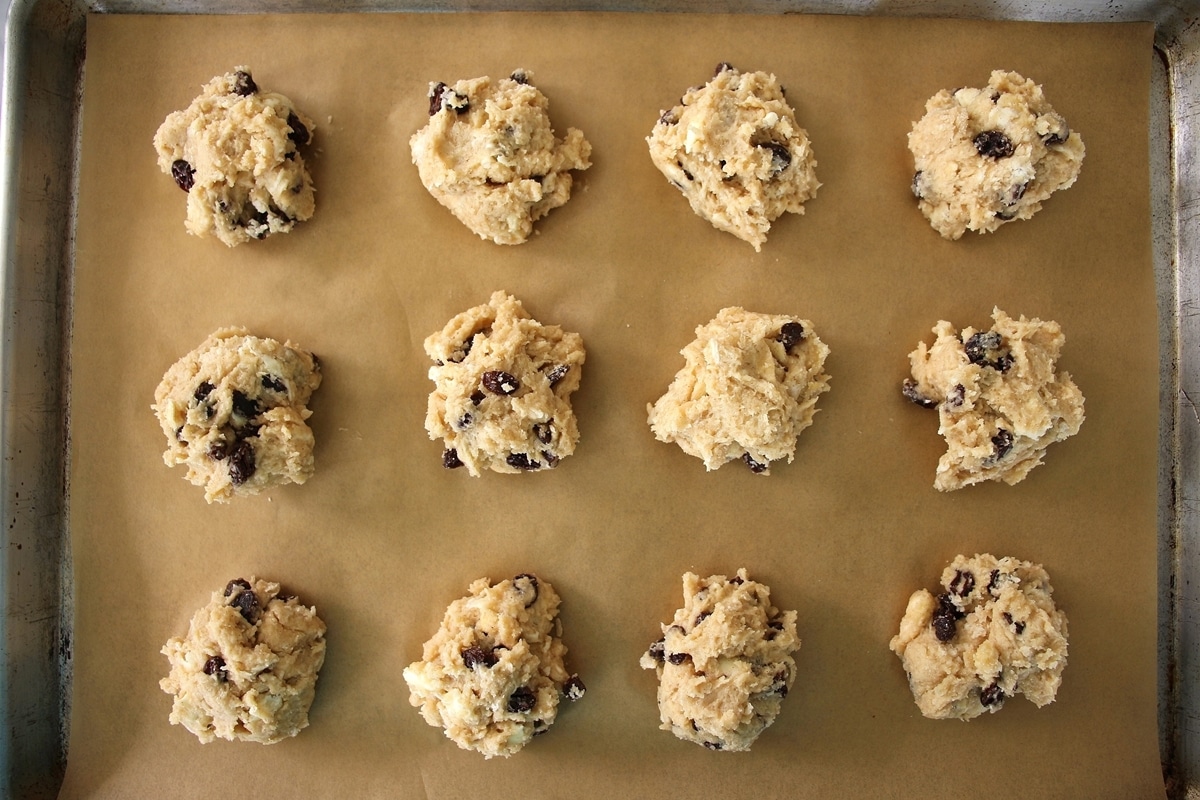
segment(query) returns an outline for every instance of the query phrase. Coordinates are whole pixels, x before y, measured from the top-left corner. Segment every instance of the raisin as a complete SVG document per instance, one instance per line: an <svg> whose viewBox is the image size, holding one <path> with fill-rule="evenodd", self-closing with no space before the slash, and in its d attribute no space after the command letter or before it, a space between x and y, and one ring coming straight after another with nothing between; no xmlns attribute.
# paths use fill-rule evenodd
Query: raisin
<svg viewBox="0 0 1200 800"><path fill-rule="evenodd" d="M205 663L203 668L204 674L215 676L219 682L224 682L227 676L224 671L225 665L225 661L219 656L211 656Z"/></svg>
<svg viewBox="0 0 1200 800"><path fill-rule="evenodd" d="M245 97L258 92L258 87L249 73L242 71L238 71L235 74L232 90L235 94Z"/></svg>
<svg viewBox="0 0 1200 800"><path fill-rule="evenodd" d="M923 171L918 170L914 174L911 183L911 191L915 198L920 199L924 199L922 185L922 181Z"/></svg>
<svg viewBox="0 0 1200 800"><path fill-rule="evenodd" d="M230 581L224 591L224 596L228 597L236 591L250 591L252 588L250 584L247 580L238 578Z"/></svg>
<svg viewBox="0 0 1200 800"><path fill-rule="evenodd" d="M446 84L442 82L438 82L435 86L432 87L429 96L429 116L434 116L437 112L441 110L442 104L442 97L444 93L448 88Z"/></svg>
<svg viewBox="0 0 1200 800"><path fill-rule="evenodd" d="M241 615L248 623L253 624L257 622L260 612L260 607L257 597L253 591L249 590L244 590L233 597L230 605L238 610Z"/></svg>
<svg viewBox="0 0 1200 800"><path fill-rule="evenodd" d="M541 462L531 459L527 453L512 453L507 456L505 460L508 465L517 469L529 471L534 471L542 468Z"/></svg>
<svg viewBox="0 0 1200 800"><path fill-rule="evenodd" d="M174 436L177 441L182 441L182 435L184 426L179 426L174 432Z"/></svg>
<svg viewBox="0 0 1200 800"><path fill-rule="evenodd" d="M684 167L681 162L677 162L677 164L682 171L684 175L688 181L694 181L694 175Z"/></svg>
<svg viewBox="0 0 1200 800"><path fill-rule="evenodd" d="M531 606L537 601L539 594L539 582L535 575L528 573L523 573L513 577L513 585L517 593L529 596L523 606L527 608Z"/></svg>
<svg viewBox="0 0 1200 800"><path fill-rule="evenodd" d="M1010 198L1008 202L1009 205L1014 205L1020 201L1024 196L1029 186L1028 182L1014 186L1011 191Z"/></svg>
<svg viewBox="0 0 1200 800"><path fill-rule="evenodd" d="M234 413L243 417L248 421L252 420L260 414L261 410L257 402L238 390L233 391L232 407Z"/></svg>
<svg viewBox="0 0 1200 800"><path fill-rule="evenodd" d="M186 192L190 192L194 185L194 179L195 169L185 160L180 159L173 162L171 168L171 173L172 177L180 188Z"/></svg>
<svg viewBox="0 0 1200 800"><path fill-rule="evenodd" d="M569 677L563 686L563 694L569 701L576 701L582 698L586 691L586 687L577 674Z"/></svg>
<svg viewBox="0 0 1200 800"><path fill-rule="evenodd" d="M561 364L555 364L547 374L547 379L552 387L566 377L570 369L569 365Z"/></svg>
<svg viewBox="0 0 1200 800"><path fill-rule="evenodd" d="M758 147L771 151L771 177L777 176L787 169L791 165L792 157L790 151L786 145L773 142L758 145Z"/></svg>
<svg viewBox="0 0 1200 800"><path fill-rule="evenodd" d="M964 345L965 353L972 364L986 366L990 365L987 356L987 351L999 348L1002 343L1001 335L994 331L976 333L968 338Z"/></svg>
<svg viewBox="0 0 1200 800"><path fill-rule="evenodd" d="M1065 121L1060 119L1059 121L1061 126L1060 130L1046 134L1043 138L1043 143L1049 146L1055 146L1060 145L1066 142L1070 135L1070 130Z"/></svg>
<svg viewBox="0 0 1200 800"><path fill-rule="evenodd" d="M261 376L261 383L263 387L269 390L282 393L287 392L287 387L283 380L275 376L268 374Z"/></svg>
<svg viewBox="0 0 1200 800"><path fill-rule="evenodd" d="M522 85L529 85L529 76L524 70L518 69L511 74L511 79L515 82Z"/></svg>
<svg viewBox="0 0 1200 800"><path fill-rule="evenodd" d="M992 570L987 588L988 594L996 594L996 590L998 586L1001 575L1001 573L999 569Z"/></svg>
<svg viewBox="0 0 1200 800"><path fill-rule="evenodd" d="M247 482L254 474L256 469L254 449L248 440L243 439L236 446L229 455L229 473L232 484L238 486Z"/></svg>
<svg viewBox="0 0 1200 800"><path fill-rule="evenodd" d="M455 469L464 466L458 455L457 450L452 448L444 450L442 458L443 467L447 469Z"/></svg>
<svg viewBox="0 0 1200 800"><path fill-rule="evenodd" d="M213 460L218 461L225 459L228 455L229 451L229 447L227 443L223 441L216 441L210 445L207 451L207 455Z"/></svg>
<svg viewBox="0 0 1200 800"><path fill-rule="evenodd" d="M784 347L785 351L790 354L795 345L805 338L806 333L803 327L799 322L789 321L783 325L775 338Z"/></svg>
<svg viewBox="0 0 1200 800"><path fill-rule="evenodd" d="M494 370L483 373L481 382L486 390L498 395L513 395L520 387L520 383L516 377L504 371Z"/></svg>
<svg viewBox="0 0 1200 800"><path fill-rule="evenodd" d="M551 422L541 423L536 424L532 427L532 431L537 440L543 444L550 444L553 434L553 427Z"/></svg>
<svg viewBox="0 0 1200 800"><path fill-rule="evenodd" d="M665 643L663 639L660 639L649 646L647 653L651 658L657 662L662 662L665 657Z"/></svg>
<svg viewBox="0 0 1200 800"><path fill-rule="evenodd" d="M931 399L924 396L919 392L917 382L912 379L906 379L902 385L902 393L909 401L922 407L929 409L936 408L939 403L935 400Z"/></svg>
<svg viewBox="0 0 1200 800"><path fill-rule="evenodd" d="M473 415L469 412L465 412L456 420L455 425L456 429L460 431L464 430L472 425L474 421Z"/></svg>
<svg viewBox="0 0 1200 800"><path fill-rule="evenodd" d="M987 687L983 688L980 695L980 704L986 707L1002 705L1006 695L996 682Z"/></svg>
<svg viewBox="0 0 1200 800"><path fill-rule="evenodd" d="M947 397L946 402L949 407L954 408L958 408L962 406L965 401L965 386L961 384L956 384L951 394Z"/></svg>
<svg viewBox="0 0 1200 800"><path fill-rule="evenodd" d="M507 705L508 711L512 713L526 713L532 710L536 704L536 695L527 687L521 687L513 691L509 698Z"/></svg>
<svg viewBox="0 0 1200 800"><path fill-rule="evenodd" d="M769 468L769 463L761 463L754 459L748 451L743 455L742 459L754 474L761 474L766 472Z"/></svg>
<svg viewBox="0 0 1200 800"><path fill-rule="evenodd" d="M729 583L736 585L742 585L745 581L739 576L735 576L729 579Z"/></svg>
<svg viewBox="0 0 1200 800"><path fill-rule="evenodd" d="M1005 611L1002 615L1006 623L1013 626L1016 634L1020 635L1024 631L1026 624L1020 621L1015 621L1011 614Z"/></svg>
<svg viewBox="0 0 1200 800"><path fill-rule="evenodd" d="M998 130L989 130L982 132L975 137L973 143L980 156L993 158L998 160L1012 156L1015 151L1014 145L1006 135Z"/></svg>
<svg viewBox="0 0 1200 800"><path fill-rule="evenodd" d="M960 613L950 600L948 595L943 594L939 597L938 606L932 616L931 625L939 642L948 642L953 639L956 631L956 621Z"/></svg>
<svg viewBox="0 0 1200 800"><path fill-rule="evenodd" d="M310 133L307 128L300 120L295 113L289 112L287 119L287 124L291 130L288 135L289 139L298 146L305 146L310 140Z"/></svg>
<svg viewBox="0 0 1200 800"><path fill-rule="evenodd" d="M560 460L558 456L550 452L551 451L542 451L542 456L545 460L549 468L553 468L557 466Z"/></svg>
<svg viewBox="0 0 1200 800"><path fill-rule="evenodd" d="M719 742L715 742L705 741L702 745L707 749L715 751L718 751L722 750L723 745Z"/></svg>
<svg viewBox="0 0 1200 800"><path fill-rule="evenodd" d="M663 111L659 119L659 123L665 125L673 125L678 123L679 119L673 108L669 110Z"/></svg>
<svg viewBox="0 0 1200 800"><path fill-rule="evenodd" d="M684 653L672 653L666 656L666 660L675 665L679 665L691 659L690 654Z"/></svg>
<svg viewBox="0 0 1200 800"><path fill-rule="evenodd" d="M693 627L697 626L711 615L713 613L710 611L705 611L698 614L693 623Z"/></svg>
<svg viewBox="0 0 1200 800"><path fill-rule="evenodd" d="M955 576L949 587L950 591L959 596L965 598L972 592L975 586L975 579L973 574L969 571L957 570Z"/></svg>
<svg viewBox="0 0 1200 800"><path fill-rule="evenodd" d="M994 452L991 458L994 461L998 461L1004 458L1012 450L1013 444L1013 435L1010 431L1003 429L998 429L996 435L991 438L991 442L994 448Z"/></svg>
<svg viewBox="0 0 1200 800"><path fill-rule="evenodd" d="M478 646L471 646L464 649L461 653L464 665L469 669L474 669L477 665L482 665L489 668L495 665L498 660L493 651L489 652Z"/></svg>
<svg viewBox="0 0 1200 800"><path fill-rule="evenodd" d="M734 71L735 68L728 62L720 62L716 67L714 73L714 77L715 77L725 71Z"/></svg>
<svg viewBox="0 0 1200 800"><path fill-rule="evenodd" d="M1015 360L1010 353L1005 353L998 356L992 364L993 368L1002 373L1006 373L1012 366Z"/></svg>

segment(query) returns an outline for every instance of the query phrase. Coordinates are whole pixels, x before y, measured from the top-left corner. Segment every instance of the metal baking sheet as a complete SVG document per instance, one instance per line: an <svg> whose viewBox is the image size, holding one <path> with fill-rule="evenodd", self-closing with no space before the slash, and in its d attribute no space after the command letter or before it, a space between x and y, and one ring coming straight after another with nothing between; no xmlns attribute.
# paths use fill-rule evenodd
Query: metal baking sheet
<svg viewBox="0 0 1200 800"><path fill-rule="evenodd" d="M54 797L65 769L71 674L72 580L66 505L70 424L66 400L71 366L65 352L70 333L78 117L89 13L184 13L520 10L678 11L911 15L1081 22L1154 21L1157 31L1151 134L1154 252L1160 316L1161 387L1159 480L1160 538L1160 737L1165 783L1170 797L1200 796L1200 694L1196 643L1200 635L1200 567L1196 554L1200 506L1200 379L1195 358L1200 341L1200 166L1193 132L1200 116L1200 22L1193 2L994 2L981 7L962 2L754 2L747 4L645 2L422 3L342 2L164 2L153 0L90 4L63 0L15 0L7 23L2 116L3 155L0 241L6 265L0 289L5 320L0 347L0 437L4 454L0 464L2 620L0 634L0 698L4 704L0 743L0 789L5 797Z"/></svg>

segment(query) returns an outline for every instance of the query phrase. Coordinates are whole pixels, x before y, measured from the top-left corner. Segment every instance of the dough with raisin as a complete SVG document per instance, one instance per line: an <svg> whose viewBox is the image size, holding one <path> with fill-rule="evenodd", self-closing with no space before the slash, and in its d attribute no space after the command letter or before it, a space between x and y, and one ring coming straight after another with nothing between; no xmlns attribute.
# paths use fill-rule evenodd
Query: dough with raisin
<svg viewBox="0 0 1200 800"><path fill-rule="evenodd" d="M712 321L695 329L697 338L681 351L686 361L664 395L648 407L650 427L659 441L675 442L687 453L703 460L707 470L713 470L732 460L741 459L754 473L769 474L770 461L786 458L793 461L798 435L812 423L818 397L829 389L829 378L823 367L830 350L818 337L810 321L788 316L749 312L739 306L722 309Z"/></svg>
<svg viewBox="0 0 1200 800"><path fill-rule="evenodd" d="M196 236L214 236L229 246L292 230L296 222L310 219L315 211L314 187L300 148L310 144L316 125L284 95L260 90L245 65L230 73L213 78L185 110L169 114L153 139L160 169L188 194L185 230Z"/></svg>
<svg viewBox="0 0 1200 800"><path fill-rule="evenodd" d="M322 381L318 358L293 343L252 336L244 327L220 328L168 370L156 391L153 408L168 442L163 458L167 466L187 465L187 480L204 488L207 502L228 502L232 497L257 494L270 487L288 483L303 484L314 472L314 434L305 421L312 415L306 404Z"/></svg>
<svg viewBox="0 0 1200 800"><path fill-rule="evenodd" d="M494 81L487 77L459 81L451 85L439 82L431 85L428 124L410 138L413 163L417 166L420 179L430 194L480 237L500 244L521 244L533 233L533 223L569 200L573 181L572 171L590 168L591 146L578 129L569 128L564 139L556 138L549 119L547 98L531 82L533 72L518 69L510 77Z"/></svg>
<svg viewBox="0 0 1200 800"><path fill-rule="evenodd" d="M806 131L801 128L775 76L764 72L742 72L723 62L707 85L687 91L677 105L661 114L648 139L652 162L688 200L694 212L720 230L729 232L761 250L772 222L786 212L803 214L805 202L814 197L819 185L815 175L816 162Z"/></svg>
<svg viewBox="0 0 1200 800"><path fill-rule="evenodd" d="M920 712L927 718L967 720L1001 708L1005 700L1020 693L1039 707L1054 701L1067 661L1067 616L1055 606L1048 575L1041 565L1006 557L998 559L988 553L968 558L960 554L941 576L942 592L936 597L924 588L915 592L909 600L897 635L891 640L890 648L900 657Z"/></svg>
<svg viewBox="0 0 1200 800"><path fill-rule="evenodd" d="M925 116L914 125L907 142L916 162L912 188L923 214L944 238L956 240L967 230L990 233L1008 221L1030 218L1054 192L1071 186L1077 179L1086 150L1081 138L1047 102L1040 86L1014 72L996 70L984 89L964 88L940 91L927 102Z"/></svg>
<svg viewBox="0 0 1200 800"><path fill-rule="evenodd" d="M444 439L443 465L448 468L465 467L473 477L485 470L512 474L553 468L574 451L580 435L569 397L579 387L585 352L581 335L533 320L518 300L499 290L485 303L455 316L445 327L425 340L425 351L435 363L428 373L436 387L429 397L425 426L431 439Z"/></svg>
<svg viewBox="0 0 1200 800"><path fill-rule="evenodd" d="M703 579L690 572L683 576L684 603L670 624L661 625L663 634L640 659L641 668L655 670L659 679L658 698L662 729L712 750L745 751L776 718L797 674L792 654L800 648L795 611L781 611L771 604L769 587L751 580L743 567L732 577L716 575Z"/></svg>
<svg viewBox="0 0 1200 800"><path fill-rule="evenodd" d="M996 307L991 330L981 331L968 327L959 332L948 321L939 321L932 331L938 336L931 347L922 342L910 355L912 377L903 381L902 393L915 404L939 411L939 432L946 440L947 450L938 463L934 486L944 492L988 480L1017 484L1042 461L1048 446L1078 433L1084 418L1084 397L1068 373L1055 370L1065 339L1057 322L1021 317L1015 320Z"/></svg>
<svg viewBox="0 0 1200 800"><path fill-rule="evenodd" d="M325 625L313 607L304 606L295 596L280 595L280 584L253 577L231 581L222 592L214 592L209 603L193 615L186 638L171 638L161 650L170 662L170 674L159 682L162 691L175 696L169 722L184 726L206 744L218 738L272 744L296 735L309 724L308 713L314 698L317 678L326 654Z"/></svg>
<svg viewBox="0 0 1200 800"><path fill-rule="evenodd" d="M409 699L430 726L443 728L445 735L463 749L477 751L489 759L496 756L508 757L520 751L534 736L546 732L555 721L561 697L578 701L586 690L578 675L568 674L563 663L567 649L561 640L560 597L549 583L528 573L493 585L486 577L472 582L469 595L451 603L436 634L424 644L422 659L405 668L403 674L411 693Z"/></svg>

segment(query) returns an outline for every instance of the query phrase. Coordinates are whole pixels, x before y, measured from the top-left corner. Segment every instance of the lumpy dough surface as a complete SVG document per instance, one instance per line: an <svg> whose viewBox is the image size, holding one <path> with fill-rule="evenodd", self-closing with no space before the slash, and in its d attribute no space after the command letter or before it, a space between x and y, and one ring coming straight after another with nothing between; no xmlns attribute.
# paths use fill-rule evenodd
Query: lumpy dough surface
<svg viewBox="0 0 1200 800"><path fill-rule="evenodd" d="M712 750L745 751L776 718L797 674L792 654L800 648L795 611L781 611L771 604L769 587L749 579L746 569L740 569L734 577L716 575L703 579L690 572L683 576L684 603L670 624L662 624L663 635L640 659L641 668L655 670L659 678L658 697L662 729Z"/></svg>
<svg viewBox="0 0 1200 800"><path fill-rule="evenodd" d="M464 467L474 477L486 469L507 474L551 469L573 452L580 436L569 397L580 386L581 370L586 356L581 335L533 320L516 298L497 290L488 301L452 318L443 329L424 340L425 351L435 363L428 375L436 386L429 398L425 425L431 439L444 439L443 465L448 468Z"/></svg>
<svg viewBox="0 0 1200 800"><path fill-rule="evenodd" d="M162 691L175 696L169 722L182 725L206 743L218 738L272 744L295 735L309 724L308 713L314 698L317 678L326 653L325 626L313 607L302 605L296 597L280 595L280 584L254 578L232 580L223 591L214 592L210 602L193 615L186 638L171 638L161 650L170 662L170 674L159 682Z"/></svg>
<svg viewBox="0 0 1200 800"><path fill-rule="evenodd" d="M228 502L232 497L257 494L275 485L306 482L314 470L314 435L306 421L312 415L306 404L322 380L317 357L293 344L253 336L244 328L222 328L212 334L196 349L171 366L156 389L154 408L168 443L163 459L168 466L187 465L187 480L204 487L207 502Z"/></svg>
<svg viewBox="0 0 1200 800"><path fill-rule="evenodd" d="M1067 661L1067 617L1054 604L1049 578L1042 566L1010 557L999 558L986 554L969 558L961 555L941 574L942 592L936 597L924 588L911 595L897 634L889 645L902 661L918 708L927 718L967 720L999 709L1006 699L1020 693L1040 708L1055 699Z"/></svg>
<svg viewBox="0 0 1200 800"><path fill-rule="evenodd" d="M1070 187L1077 179L1086 149L1081 138L1047 102L1040 86L1014 72L993 71L987 87L940 91L927 102L925 116L915 124L907 139L916 164L912 187L920 208L935 230L948 239L959 239L965 231L992 232L1008 221L1031 218L1053 192Z"/></svg>
<svg viewBox="0 0 1200 800"><path fill-rule="evenodd" d="M1041 462L1049 445L1077 434L1084 419L1084 397L1068 373L1055 370L1065 339L1057 322L1011 318L998 308L993 310L993 327L985 332L968 327L959 332L948 321L940 321L933 330L937 337L931 347L922 341L910 355L912 377L903 381L903 394L916 405L938 410L941 433L948 447L937 467L935 487L945 492L990 479L1015 485Z"/></svg>
<svg viewBox="0 0 1200 800"><path fill-rule="evenodd" d="M687 91L677 105L662 113L647 139L653 164L686 196L694 212L717 228L752 244L757 252L765 242L772 222L786 212L803 214L805 202L814 197L819 185L815 173L816 162L806 131L800 127L776 77L766 72L742 72L723 62L707 85Z"/></svg>
<svg viewBox="0 0 1200 800"><path fill-rule="evenodd" d="M697 338L681 351L686 361L664 395L648 408L650 426L658 440L677 443L686 453L701 458L709 471L735 459L743 460L755 473L768 474L771 461L783 458L793 459L798 435L813 422L818 396L829 389L829 378L823 367L830 350L817 336L810 321L793 317L749 312L737 306L721 310L712 321L695 329Z"/></svg>
<svg viewBox="0 0 1200 800"><path fill-rule="evenodd" d="M196 236L215 236L229 246L291 230L296 222L310 219L315 211L314 186L299 148L310 144L315 127L313 121L296 108L286 96L260 90L245 66L211 80L185 110L169 114L153 138L160 168L188 193L185 229Z"/></svg>
<svg viewBox="0 0 1200 800"><path fill-rule="evenodd" d="M428 124L410 138L412 158L421 180L430 194L480 237L501 244L521 244L531 236L534 222L569 201L573 180L571 171L590 168L591 146L578 129L569 128L563 140L555 137L548 114L548 99L531 82L532 72L517 69L509 78L493 81L490 77L431 84Z"/></svg>
<svg viewBox="0 0 1200 800"><path fill-rule="evenodd" d="M403 674L411 693L410 702L431 726L444 728L444 734L460 747L481 753L487 758L515 755L535 736L546 732L555 721L561 697L578 701L586 690L578 675L568 675L563 662L567 649L561 640L560 599L553 586L531 574L523 574L493 585L484 577L470 584L469 595L451 603L436 634L424 645L422 659L407 666Z"/></svg>

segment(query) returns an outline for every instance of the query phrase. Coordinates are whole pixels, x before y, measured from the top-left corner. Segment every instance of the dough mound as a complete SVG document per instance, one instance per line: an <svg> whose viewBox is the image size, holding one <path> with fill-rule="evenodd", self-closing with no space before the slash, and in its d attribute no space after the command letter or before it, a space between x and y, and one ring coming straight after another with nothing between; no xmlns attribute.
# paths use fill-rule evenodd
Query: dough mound
<svg viewBox="0 0 1200 800"><path fill-rule="evenodd" d="M1053 192L1070 187L1076 181L1086 149L1080 137L1047 102L1040 86L1014 72L996 70L985 89L963 88L953 91L941 90L926 103L926 115L914 125L907 142L916 162L912 188L923 214L943 237L956 241L967 230L990 233L1008 221L1031 218Z"/></svg>
<svg viewBox="0 0 1200 800"><path fill-rule="evenodd" d="M580 436L569 396L578 388L586 355L580 334L563 331L559 326L543 325L530 317L519 301L499 290L486 303L458 315L424 342L425 351L435 363L428 373L436 388L429 397L425 426L431 438L445 441L442 464L449 469L465 466L472 477L487 469L505 474L551 469L573 452Z"/></svg>
<svg viewBox="0 0 1200 800"><path fill-rule="evenodd" d="M781 611L771 605L769 587L750 580L744 567L732 579L720 574L703 579L690 572L683 576L684 605L676 613L672 624L662 624L663 636L639 659L641 668L656 670L659 679L658 700L663 730L669 730L682 740L694 742L712 750L747 751L760 734L774 722L795 679L796 666L791 654L799 649L795 611Z"/></svg>
<svg viewBox="0 0 1200 800"><path fill-rule="evenodd" d="M804 203L814 197L819 184L815 175L816 163L806 131L800 127L775 76L764 72L742 72L723 62L706 86L690 89L675 107L663 112L647 140L654 165L686 196L694 212L720 230L734 234L760 251L773 221L786 212L802 214Z"/></svg>
<svg viewBox="0 0 1200 800"><path fill-rule="evenodd" d="M402 672L411 692L409 699L430 726L439 727L461 748L481 753L487 758L512 755L521 750L534 736L546 732L554 722L561 696L573 701L582 698L586 688L577 675L568 675L563 662L567 649L561 640L561 622L556 615L561 600L551 585L528 573L493 585L484 577L470 584L470 595L451 603L436 634L424 644L422 660L412 663Z"/></svg>
<svg viewBox="0 0 1200 800"><path fill-rule="evenodd" d="M829 389L829 377L822 369L830 349L818 338L810 321L787 316L753 313L736 306L721 310L711 322L696 329L697 338L681 351L686 361L664 395L648 407L650 427L660 441L677 443L687 453L702 459L709 471L738 458L757 474L769 474L770 461L785 458L793 461L797 436L812 423L818 396Z"/></svg>
<svg viewBox="0 0 1200 800"><path fill-rule="evenodd" d="M313 413L305 406L322 381L318 358L293 343L255 337L242 327L220 328L168 370L155 392L154 410L168 442L163 461L169 466L186 464L188 481L204 487L207 502L228 502L233 497L257 494L275 485L305 482L314 472L314 436L306 421Z"/></svg>
<svg viewBox="0 0 1200 800"><path fill-rule="evenodd" d="M993 311L994 326L987 332L968 327L957 333L950 323L942 320L932 330L938 337L930 348L923 342L909 355L913 377L904 381L902 391L909 400L925 408L938 408L941 433L949 448L939 461L934 487L945 492L990 479L1016 485L1042 461L1047 446L1077 433L1084 419L1084 397L1067 372L1055 374L1055 365L1066 339L1056 321L1013 319L996 307Z"/></svg>
<svg viewBox="0 0 1200 800"><path fill-rule="evenodd" d="M412 158L423 184L433 197L480 237L501 244L522 244L532 234L534 222L569 200L573 179L570 171L590 168L591 146L580 131L570 127L564 140L556 139L548 116L548 99L530 83L532 72L518 69L508 78L494 82L488 77L459 81L451 86L440 82L431 84L428 124L410 138Z"/></svg>
<svg viewBox="0 0 1200 800"><path fill-rule="evenodd" d="M969 720L985 712L999 711L1005 700L1020 692L1039 707L1054 701L1067 660L1067 616L1054 605L1049 577L1041 565L984 554L968 558L960 554L943 573L941 580L944 591L936 597L922 588L910 597L898 634L891 640L890 648L901 658L920 712L927 718Z"/></svg>
<svg viewBox="0 0 1200 800"><path fill-rule="evenodd" d="M187 109L169 114L153 138L160 168L188 193L186 231L197 236L213 235L229 246L291 230L296 222L311 219L315 208L313 183L298 148L310 144L316 125L285 96L259 90L245 65L210 81Z"/></svg>
<svg viewBox="0 0 1200 800"><path fill-rule="evenodd" d="M169 722L183 725L205 744L219 738L272 744L293 736L308 725L308 711L314 698L316 681L326 653L325 625L312 608L304 606L294 597L280 595L280 584L254 578L232 580L222 592L213 592L211 601L193 615L186 638L171 638L161 650L171 664L170 674L159 682L162 691L175 696Z"/></svg>

